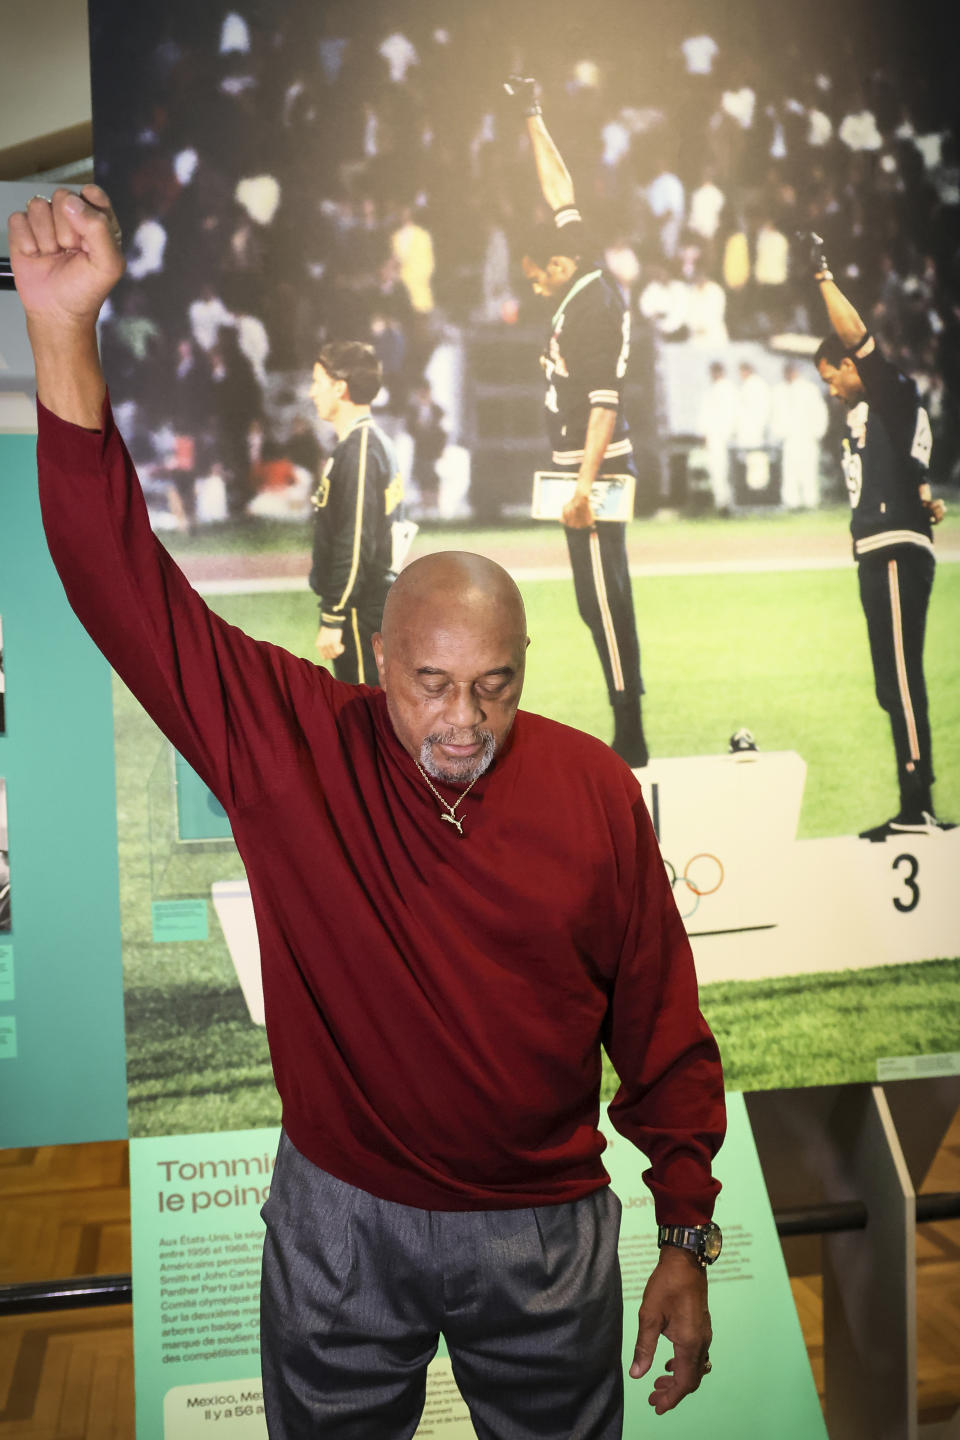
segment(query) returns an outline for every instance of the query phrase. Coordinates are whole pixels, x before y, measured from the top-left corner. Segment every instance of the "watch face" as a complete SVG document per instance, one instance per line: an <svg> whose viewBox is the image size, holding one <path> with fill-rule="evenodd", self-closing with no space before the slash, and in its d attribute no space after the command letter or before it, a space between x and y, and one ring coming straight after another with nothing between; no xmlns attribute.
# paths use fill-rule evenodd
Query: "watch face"
<svg viewBox="0 0 960 1440"><path fill-rule="evenodd" d="M712 1222L702 1228L702 1251L704 1260L707 1264L711 1264L719 1257L722 1247L722 1235L719 1227Z"/></svg>

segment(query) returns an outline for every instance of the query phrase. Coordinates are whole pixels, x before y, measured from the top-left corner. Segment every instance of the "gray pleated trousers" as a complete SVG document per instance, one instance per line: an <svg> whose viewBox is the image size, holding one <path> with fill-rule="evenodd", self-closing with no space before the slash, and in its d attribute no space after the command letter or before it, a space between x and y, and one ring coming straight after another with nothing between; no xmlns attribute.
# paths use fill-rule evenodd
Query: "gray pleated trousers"
<svg viewBox="0 0 960 1440"><path fill-rule="evenodd" d="M622 1300L617 1248L621 1205L608 1186L574 1203L513 1210L429 1211L383 1201L330 1176L303 1158L283 1133L269 1198L262 1212L267 1227L262 1278L261 1345L265 1406L270 1440L408 1440L416 1431L424 1403L426 1368L444 1334L456 1378L479 1440L618 1440L622 1433L623 1385L621 1364Z"/></svg>

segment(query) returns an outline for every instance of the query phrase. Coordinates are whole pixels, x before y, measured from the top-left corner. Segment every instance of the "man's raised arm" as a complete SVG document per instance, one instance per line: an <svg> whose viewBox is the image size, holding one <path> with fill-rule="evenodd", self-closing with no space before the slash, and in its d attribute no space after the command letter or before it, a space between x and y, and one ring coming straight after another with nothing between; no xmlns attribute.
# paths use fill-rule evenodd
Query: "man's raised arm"
<svg viewBox="0 0 960 1440"><path fill-rule="evenodd" d="M88 184L79 195L59 188L51 200L35 196L24 211L12 214L9 221L11 260L17 288L26 315L28 334L34 356L39 401L57 417L88 429L99 429L106 388L97 349L96 324L102 304L124 270L118 222L103 189Z"/></svg>
<svg viewBox="0 0 960 1440"><path fill-rule="evenodd" d="M572 179L556 145L543 120L537 83L534 79L511 75L504 85L505 92L523 111L532 148L539 182L545 202L555 214L576 204Z"/></svg>
<svg viewBox="0 0 960 1440"><path fill-rule="evenodd" d="M812 232L808 238L811 248L811 262L831 326L848 353L860 357L870 354L875 347L875 343L858 311L836 284L826 256L823 251L823 239Z"/></svg>
<svg viewBox="0 0 960 1440"><path fill-rule="evenodd" d="M113 423L97 349L96 323L103 301L124 271L119 228L105 191L88 185L79 196L59 189L51 201L35 198L9 221L11 260L35 358L38 396L38 473L42 518L50 552L71 605L85 629L155 722L225 805L248 803L282 780L289 767L297 739L295 694L324 685L323 672L226 624L211 611L153 535L135 468Z"/></svg>
<svg viewBox="0 0 960 1440"><path fill-rule="evenodd" d="M810 262L823 299L829 322L844 349L845 356L855 365L877 351L876 343L858 311L836 284L819 235L811 233L807 238L810 245ZM943 500L933 496L926 474L922 473L918 480L918 494L934 525L940 523L947 511ZM910 391L914 405L918 404L915 386L911 384Z"/></svg>

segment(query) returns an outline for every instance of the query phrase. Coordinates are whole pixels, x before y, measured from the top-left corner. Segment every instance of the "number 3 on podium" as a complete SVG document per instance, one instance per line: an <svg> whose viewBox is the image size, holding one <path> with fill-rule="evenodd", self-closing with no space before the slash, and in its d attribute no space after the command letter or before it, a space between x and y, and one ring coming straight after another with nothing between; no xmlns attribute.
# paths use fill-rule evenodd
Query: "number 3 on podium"
<svg viewBox="0 0 960 1440"><path fill-rule="evenodd" d="M918 861L912 854L904 853L894 859L891 867L895 872L903 866L907 867L906 873L902 878L902 882L909 895L909 899L904 899L899 896L894 896L893 905L900 913L908 913L916 909L920 900L920 890L917 880L919 869Z"/></svg>

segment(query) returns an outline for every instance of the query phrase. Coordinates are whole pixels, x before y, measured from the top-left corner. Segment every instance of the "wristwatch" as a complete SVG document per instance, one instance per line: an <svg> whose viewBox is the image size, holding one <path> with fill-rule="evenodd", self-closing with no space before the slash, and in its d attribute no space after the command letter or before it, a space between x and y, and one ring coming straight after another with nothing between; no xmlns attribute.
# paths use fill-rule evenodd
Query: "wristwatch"
<svg viewBox="0 0 960 1440"><path fill-rule="evenodd" d="M668 1225L660 1225L658 1231L658 1247L669 1245L691 1251L702 1268L712 1264L719 1257L722 1247L722 1234L718 1225L711 1221L705 1224L696 1226Z"/></svg>

